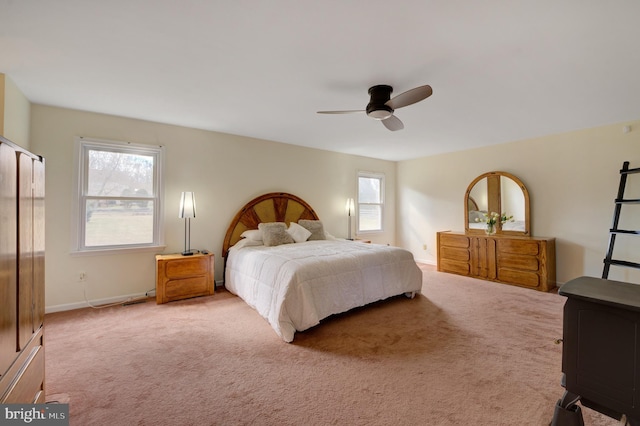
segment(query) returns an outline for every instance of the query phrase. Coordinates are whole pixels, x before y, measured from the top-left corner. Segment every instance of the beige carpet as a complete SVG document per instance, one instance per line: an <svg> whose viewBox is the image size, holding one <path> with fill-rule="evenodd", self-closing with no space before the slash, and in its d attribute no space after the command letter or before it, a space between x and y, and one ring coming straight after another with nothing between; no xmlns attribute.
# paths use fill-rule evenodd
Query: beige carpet
<svg viewBox="0 0 640 426"><path fill-rule="evenodd" d="M555 404L564 391L560 385L561 347L553 342L562 336L562 309L564 297L437 272L424 265L423 295L412 300L400 297L335 317L310 330L297 334L292 345L281 341L266 322L240 299L223 290L209 297L158 305L153 302L97 310L87 309L46 315L46 357L47 399L69 402L71 425L549 425ZM585 425L615 425L619 422L584 408Z"/></svg>

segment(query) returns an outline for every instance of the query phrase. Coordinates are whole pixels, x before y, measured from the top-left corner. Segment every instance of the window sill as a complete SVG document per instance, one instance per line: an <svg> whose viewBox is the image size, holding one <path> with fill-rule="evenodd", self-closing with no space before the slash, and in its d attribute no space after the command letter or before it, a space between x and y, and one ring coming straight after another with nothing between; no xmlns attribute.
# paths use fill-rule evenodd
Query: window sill
<svg viewBox="0 0 640 426"><path fill-rule="evenodd" d="M73 257L91 256L114 255L122 254L141 253L146 253L151 252L156 253L163 252L166 247L165 245L159 245L155 246L136 247L130 248L119 248L99 249L95 249L79 251L71 251L70 254Z"/></svg>
<svg viewBox="0 0 640 426"><path fill-rule="evenodd" d="M366 231L358 231L356 234L356 236L369 235L381 234L385 232L384 230L370 230Z"/></svg>

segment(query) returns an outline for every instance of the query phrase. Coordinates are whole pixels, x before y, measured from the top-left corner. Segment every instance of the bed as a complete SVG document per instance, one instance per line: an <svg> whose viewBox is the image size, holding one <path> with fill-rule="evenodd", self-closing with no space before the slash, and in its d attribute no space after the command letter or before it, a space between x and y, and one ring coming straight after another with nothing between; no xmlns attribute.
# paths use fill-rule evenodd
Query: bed
<svg viewBox="0 0 640 426"><path fill-rule="evenodd" d="M296 332L311 328L329 316L402 294L412 297L422 290L422 274L410 252L400 248L383 245L369 244L335 238L328 233L315 212L305 201L294 195L286 193L269 193L253 199L236 214L226 233L222 251L225 265L225 288L240 297L264 318L285 342L292 342Z"/></svg>

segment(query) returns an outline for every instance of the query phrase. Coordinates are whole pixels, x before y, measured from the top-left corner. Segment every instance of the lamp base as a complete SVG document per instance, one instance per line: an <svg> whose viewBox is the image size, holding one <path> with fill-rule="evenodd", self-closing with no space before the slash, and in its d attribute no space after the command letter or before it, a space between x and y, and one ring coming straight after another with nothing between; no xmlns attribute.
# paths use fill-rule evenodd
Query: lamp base
<svg viewBox="0 0 640 426"><path fill-rule="evenodd" d="M185 251L184 251L180 254L183 256L190 256L199 253L199 250L193 249Z"/></svg>

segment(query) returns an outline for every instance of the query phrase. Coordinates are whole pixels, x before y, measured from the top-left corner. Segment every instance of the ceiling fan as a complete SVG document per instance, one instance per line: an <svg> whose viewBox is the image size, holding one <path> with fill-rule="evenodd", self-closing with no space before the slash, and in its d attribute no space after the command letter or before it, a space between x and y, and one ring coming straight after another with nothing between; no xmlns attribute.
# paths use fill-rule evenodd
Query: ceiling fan
<svg viewBox="0 0 640 426"><path fill-rule="evenodd" d="M369 117L380 120L385 127L393 132L404 128L402 121L393 114L395 110L421 101L432 95L432 88L428 85L420 86L402 93L390 99L393 88L387 85L377 85L369 88L370 101L364 110L324 111L317 111L321 114L342 114L366 112Z"/></svg>

